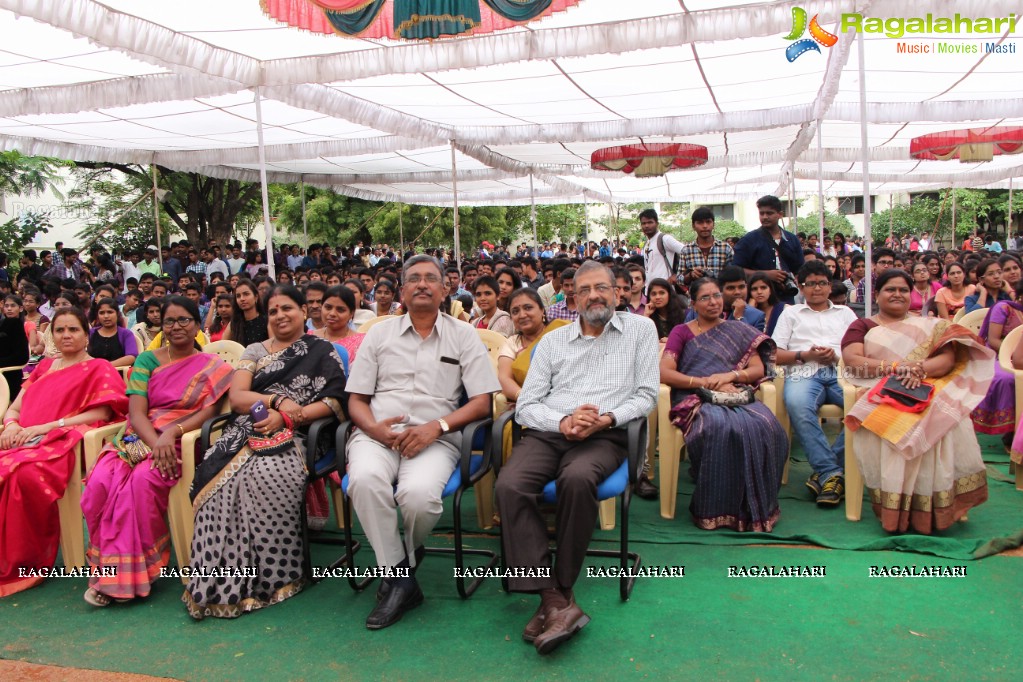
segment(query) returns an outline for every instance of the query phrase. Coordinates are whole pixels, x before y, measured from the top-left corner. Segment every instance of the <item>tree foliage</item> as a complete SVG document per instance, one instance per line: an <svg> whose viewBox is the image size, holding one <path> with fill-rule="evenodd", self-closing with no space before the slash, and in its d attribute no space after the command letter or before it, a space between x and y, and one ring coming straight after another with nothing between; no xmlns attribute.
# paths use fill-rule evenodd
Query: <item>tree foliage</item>
<svg viewBox="0 0 1023 682"><path fill-rule="evenodd" d="M216 240L223 243L252 230L252 226L261 220L259 184L214 178L195 173L181 172L158 168L158 187L168 192L160 204L161 228L164 244L182 232L191 243L201 244ZM65 205L70 210L81 211L91 215L79 236L87 243L98 237L101 244L115 249L134 248L156 243L156 231L151 199L141 202L111 226L110 222L123 214L153 186L149 168L140 165L79 162L73 172L75 184Z"/></svg>
<svg viewBox="0 0 1023 682"><path fill-rule="evenodd" d="M852 222L844 215L832 211L824 210L824 224L830 234L839 233L847 237L855 236L856 232ZM790 231L808 234L819 234L820 230L819 214L815 212L813 215L800 217L795 221L795 226Z"/></svg>
<svg viewBox="0 0 1023 682"><path fill-rule="evenodd" d="M63 198L60 189L64 181L59 171L67 162L51 158L26 156L17 151L0 152L0 205L6 197L13 195L34 196L49 190L59 198ZM26 211L0 226L0 249L12 254L20 252L25 245L35 240L37 235L46 233L52 226L48 212Z"/></svg>
<svg viewBox="0 0 1023 682"><path fill-rule="evenodd" d="M990 218L1001 217L1003 221L1007 207L1007 191L1004 200L1000 190L946 189L938 193L938 200L926 195L916 196L909 204L900 204L873 214L871 220L873 242L880 244L891 234L901 237L908 234L917 235L927 232L933 235L936 244L950 245L978 230L985 231L993 227ZM955 225L952 224L953 194L955 199Z"/></svg>

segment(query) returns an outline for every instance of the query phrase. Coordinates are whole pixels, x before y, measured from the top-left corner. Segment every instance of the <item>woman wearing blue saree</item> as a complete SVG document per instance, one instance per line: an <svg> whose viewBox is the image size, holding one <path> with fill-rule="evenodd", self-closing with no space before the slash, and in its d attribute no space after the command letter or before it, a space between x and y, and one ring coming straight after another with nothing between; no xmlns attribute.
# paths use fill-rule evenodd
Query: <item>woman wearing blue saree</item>
<svg viewBox="0 0 1023 682"><path fill-rule="evenodd" d="M723 301L721 292L714 280L703 278L689 288L697 318L674 328L668 338L660 365L660 380L672 388L672 423L682 429L696 482L690 508L695 524L704 529L728 528L740 531L770 532L779 518L778 494L783 467L788 453L788 439L776 418L764 404L757 402L728 406L707 400L750 393L773 373L774 342L768 337L746 323L721 319Z"/></svg>

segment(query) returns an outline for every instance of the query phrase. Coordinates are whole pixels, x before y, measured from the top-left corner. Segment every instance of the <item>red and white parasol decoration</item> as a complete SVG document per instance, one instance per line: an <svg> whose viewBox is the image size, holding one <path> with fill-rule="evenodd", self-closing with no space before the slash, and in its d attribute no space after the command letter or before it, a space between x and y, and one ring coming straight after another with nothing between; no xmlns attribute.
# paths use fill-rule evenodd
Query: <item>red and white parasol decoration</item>
<svg viewBox="0 0 1023 682"><path fill-rule="evenodd" d="M664 175L668 170L693 168L705 164L708 159L708 150L705 146L685 143L642 143L598 149L591 154L591 168L598 170L618 171L635 175L637 177L647 177Z"/></svg>

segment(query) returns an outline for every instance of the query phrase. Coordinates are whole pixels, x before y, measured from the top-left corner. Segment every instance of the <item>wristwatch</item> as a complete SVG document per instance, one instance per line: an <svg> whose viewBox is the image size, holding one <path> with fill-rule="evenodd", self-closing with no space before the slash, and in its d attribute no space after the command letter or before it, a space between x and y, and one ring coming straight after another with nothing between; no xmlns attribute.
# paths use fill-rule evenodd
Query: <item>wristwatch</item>
<svg viewBox="0 0 1023 682"><path fill-rule="evenodd" d="M611 424L609 428L615 428L618 423L616 418L613 412L607 412L603 415L611 418Z"/></svg>
<svg viewBox="0 0 1023 682"><path fill-rule="evenodd" d="M65 426L65 420L66 419L62 418L58 420L58 428L64 428Z"/></svg>
<svg viewBox="0 0 1023 682"><path fill-rule="evenodd" d="M438 418L437 421L440 426L442 431L442 435L446 434L450 432L450 427L446 421L442 418Z"/></svg>
<svg viewBox="0 0 1023 682"><path fill-rule="evenodd" d="M797 351L795 357L795 362L799 364L803 364L804 362L802 358L802 351Z"/></svg>

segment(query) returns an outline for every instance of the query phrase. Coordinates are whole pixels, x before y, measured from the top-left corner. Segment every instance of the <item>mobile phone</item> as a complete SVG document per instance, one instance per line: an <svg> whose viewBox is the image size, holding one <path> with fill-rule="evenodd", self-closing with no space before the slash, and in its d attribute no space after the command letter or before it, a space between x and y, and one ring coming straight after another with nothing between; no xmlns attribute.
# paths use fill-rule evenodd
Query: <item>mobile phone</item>
<svg viewBox="0 0 1023 682"><path fill-rule="evenodd" d="M250 414L254 423L258 423L266 420L269 416L268 410L263 401L258 401L250 408Z"/></svg>

